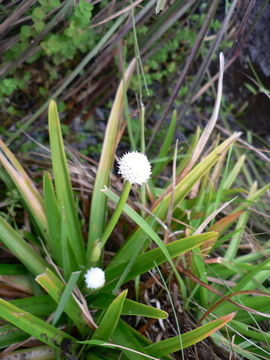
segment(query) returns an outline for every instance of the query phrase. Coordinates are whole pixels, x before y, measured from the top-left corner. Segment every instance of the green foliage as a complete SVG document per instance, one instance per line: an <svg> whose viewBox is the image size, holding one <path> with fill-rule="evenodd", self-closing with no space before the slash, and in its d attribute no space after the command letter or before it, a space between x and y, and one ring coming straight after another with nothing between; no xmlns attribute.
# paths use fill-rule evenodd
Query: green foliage
<svg viewBox="0 0 270 360"><path fill-rule="evenodd" d="M93 5L85 0L80 0L64 18L65 23L65 27L59 31L57 27L54 32L49 32L43 39L40 45L41 49L31 56L27 57L26 61L30 64L41 58L43 62L48 63L48 67L50 62L58 66L68 60L72 60L79 53L85 53L94 46L98 38L89 28L92 15ZM46 27L48 23L50 13L57 10L61 4L60 0L40 0L38 5L31 8L30 13L32 24L22 25L19 30L19 41L3 54L3 58L5 62L17 60L27 48L31 45L33 41ZM15 72L14 74L0 80L0 100L5 96L11 96L15 91L27 88L27 84L31 76L29 72L24 72L28 76L21 78L21 72ZM48 72L48 79L52 81L59 76L56 70L56 76L52 72ZM47 95L45 91L40 91L41 96Z"/></svg>
<svg viewBox="0 0 270 360"><path fill-rule="evenodd" d="M41 5L44 10L44 11L48 12L59 6L61 4L60 0L39 0L40 5Z"/></svg>
<svg viewBox="0 0 270 360"><path fill-rule="evenodd" d="M270 225L254 216L255 207L259 208L259 215L269 211L267 201L260 201L270 189L258 175L259 185L249 173L248 157L242 156L242 150L235 146L240 135L236 133L224 140L216 137L205 151L201 147L206 132L194 131L194 135L178 149L174 144L174 134L177 127L177 113L173 114L170 124L159 133L162 143L157 155L153 160L152 177L144 192L134 185L130 196L131 183L123 185L112 173L113 163L118 154L116 148L121 137L123 103L126 97L126 117L130 111L126 93L135 65L134 60L125 72L125 81L119 86L108 121L106 133L99 134L99 143L91 150L102 152L98 166L91 164L91 176L84 179L87 165L66 156L62 134L66 139L70 132L69 126L60 124L56 103L51 100L49 108L49 130L52 171L44 174L42 192L40 171L31 178L4 142L0 139L0 175L7 198L1 202L0 227L1 246L13 255L12 263L0 265L0 280L18 292L19 299L8 301L0 299L0 315L3 323L0 327L0 348L6 348L32 336L47 345L41 347L31 343L32 348L24 348L8 354L11 358L62 359L102 360L106 359L143 360L146 356L167 359L168 355L195 344L209 336L218 344L224 344L225 348L249 359L269 356L269 334L261 329L269 325L269 244L264 234ZM79 54L91 50L99 36L90 29L93 6L89 1L81 0L75 2L56 27L43 38L40 50L27 58L27 62L38 60L42 66L39 75L44 78L45 68L50 75L37 91L42 96L48 96L51 80L57 80L59 69L66 73ZM174 78L177 69L182 66L199 30L206 18L205 13L191 11L191 15L183 20L190 24L181 28L175 23L170 26L160 47L157 41L150 46L150 51L157 52L143 66L149 84ZM6 52L5 61L16 60L48 26L51 17L64 2L56 0L40 0L29 10L30 21L19 27L19 42ZM35 72L25 71L19 81L15 71L2 81L2 96L23 90ZM83 278L90 264L104 269L106 281L102 288L88 289ZM222 26L219 21L213 20L200 50L199 57L208 54L209 38ZM150 21L146 26L138 27L137 34L143 47L155 32ZM134 136L132 147L144 142L143 131L133 117L129 124ZM183 97L187 94L192 77L188 77L178 93ZM18 116L13 103L5 111L10 116ZM127 35L128 48L134 47L134 36ZM85 141L86 133L74 134L77 140ZM155 328L163 337L161 341L155 341ZM156 321L148 339L141 334L150 332L149 326ZM263 240L260 244L254 233L261 231ZM133 83L133 89L143 82L138 77ZM59 111L65 111L65 102L59 105ZM172 325L176 329L173 335L169 334ZM251 234L254 246L249 246ZM32 176L36 169L30 166ZM183 329L192 327L184 334ZM230 46L226 41L221 46ZM204 1L201 10L207 6ZM230 327L223 328L230 321Z"/></svg>
<svg viewBox="0 0 270 360"><path fill-rule="evenodd" d="M52 34L47 37L41 44L41 46L45 52L45 54L52 57L55 63L63 62L66 59L73 59L78 50L83 53L90 49L95 43L92 31L88 29L90 21L92 14L93 5L89 3L84 0L80 0L77 6L75 6L73 14L69 18L69 24L65 29L62 34Z"/></svg>
<svg viewBox="0 0 270 360"><path fill-rule="evenodd" d="M27 234L12 228L4 218L0 217L0 238L4 244L21 262L27 270L14 268L16 281L28 272L34 276L36 281L58 305L51 325L35 314L45 315L51 307L46 310L41 303L34 303L35 298L11 303L0 300L0 316L20 330L10 329L12 336L2 338L2 347L25 337L25 333L35 337L56 351L58 356L65 355L72 358L79 350L86 358L91 353L102 355L108 346L114 348L118 354L121 350L131 360L140 358L145 354L151 355L161 348L164 355L199 342L227 324L235 315L229 314L187 333L179 341L179 336L155 345L138 339L140 334L135 329L131 330L121 319L122 314L152 316L157 319L163 319L167 316L166 312L126 299L128 289L115 296L121 286L142 275L167 262L173 270L175 278L183 290L185 285L180 277L173 259L209 242L214 243L218 237L218 232L212 232L182 237L165 245L156 231L157 227L149 218L144 219L136 211L125 204L131 185L127 182L124 188L128 189L126 196L122 196L123 205L117 207L106 228L96 222L96 231L102 234L100 241L106 237L108 227L112 230L116 225L122 209L138 226L140 232L131 230L131 236L127 244L135 250L126 257L124 245L106 270L106 283L104 287L90 294L79 277L81 272L87 269L85 259L95 249L91 246L86 247L83 241L78 206L72 186L61 131L60 122L55 101L51 101L49 108L49 129L52 158L54 182L48 172L44 176L44 196L40 195L33 183L18 161L5 144L1 143L0 161L16 186L32 217L32 232ZM175 190L175 201L185 197L193 186L204 174L205 168L209 169L218 161L220 152L225 152L237 136L233 135L210 154L178 184ZM117 137L117 117L123 106L123 83L120 84L112 111L102 152L113 159L115 150L113 145ZM79 334L76 339L68 333L57 328L56 324L66 322L67 317L78 330ZM161 205L157 206L161 218L169 211L171 191L168 186L167 195ZM113 164L106 158L104 163L100 161L100 174L109 173ZM126 83L131 75L135 66L134 61L127 70ZM95 203L94 210L107 211L105 207L100 207L99 198ZM117 197L108 189L104 194L117 202ZM88 307L100 309L93 317L88 311ZM145 251L149 246L149 239L157 245L155 249ZM63 271L62 276L55 270L52 261ZM171 139L171 134L166 141L167 152ZM103 267L101 257L94 260ZM38 253L32 248L31 243L37 247ZM0 267L0 273L8 270ZM166 155L164 147L161 154ZM113 339L113 344L106 343ZM48 261L48 253L52 260ZM105 350L99 348L105 346Z"/></svg>
<svg viewBox="0 0 270 360"><path fill-rule="evenodd" d="M10 95L16 90L21 89L25 86L25 82L21 79L15 78L7 78L3 80L0 82L1 90L2 95Z"/></svg>

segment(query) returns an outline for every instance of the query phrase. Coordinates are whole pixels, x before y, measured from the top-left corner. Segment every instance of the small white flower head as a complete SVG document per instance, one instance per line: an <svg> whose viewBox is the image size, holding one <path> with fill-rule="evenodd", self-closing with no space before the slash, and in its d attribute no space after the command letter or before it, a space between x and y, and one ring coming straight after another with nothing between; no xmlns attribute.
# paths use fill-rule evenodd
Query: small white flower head
<svg viewBox="0 0 270 360"><path fill-rule="evenodd" d="M136 184L141 185L147 182L150 177L151 173L151 165L146 155L136 151L132 151L134 152L129 152L123 155L120 159L118 163L119 170L118 173L123 177L125 181L129 181L132 184Z"/></svg>
<svg viewBox="0 0 270 360"><path fill-rule="evenodd" d="M84 276L85 277L85 281L87 288L89 288L93 290L95 290L103 287L105 283L105 274L103 270L97 267L91 267Z"/></svg>

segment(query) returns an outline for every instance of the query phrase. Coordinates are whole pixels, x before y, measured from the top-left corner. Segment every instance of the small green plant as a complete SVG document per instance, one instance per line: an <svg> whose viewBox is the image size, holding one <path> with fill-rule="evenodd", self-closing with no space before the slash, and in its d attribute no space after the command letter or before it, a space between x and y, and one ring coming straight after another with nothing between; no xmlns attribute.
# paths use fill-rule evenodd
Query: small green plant
<svg viewBox="0 0 270 360"><path fill-rule="evenodd" d="M41 48L31 56L27 58L27 63L30 64L43 57L44 64L41 66L48 71L49 80L55 80L59 76L57 72L50 71L51 67L51 62L55 65L59 66L69 60L73 59L78 53L84 53L93 47L97 39L90 28L90 22L92 15L93 5L85 0L80 0L64 18L66 23L62 30L53 32L49 32L43 39L40 45ZM48 24L51 14L55 12L62 3L58 0L39 0L38 5L30 9L29 12L32 22L32 24L21 26L19 32L19 41L4 53L3 60L6 62L14 61L19 58L22 54L40 34ZM32 75L30 71L26 70L22 78L20 70L0 81L0 99L13 94L16 90L25 89Z"/></svg>
<svg viewBox="0 0 270 360"><path fill-rule="evenodd" d="M41 46L45 52L45 54L52 57L54 62L58 64L62 62L66 61L66 59L73 59L77 51L83 53L87 51L92 48L95 42L93 32L89 29L89 25L92 14L93 5L85 0L80 0L78 4L74 8L73 14L69 17L69 24L65 29L62 34L50 34L41 44Z"/></svg>

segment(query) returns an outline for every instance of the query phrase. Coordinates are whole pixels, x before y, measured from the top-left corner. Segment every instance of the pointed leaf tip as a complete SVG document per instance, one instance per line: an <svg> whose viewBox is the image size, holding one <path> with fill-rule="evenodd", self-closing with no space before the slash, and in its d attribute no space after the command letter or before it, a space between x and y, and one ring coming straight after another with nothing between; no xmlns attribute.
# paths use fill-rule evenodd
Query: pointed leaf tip
<svg viewBox="0 0 270 360"><path fill-rule="evenodd" d="M49 103L49 108L53 107L57 107L56 101L53 99L51 99Z"/></svg>

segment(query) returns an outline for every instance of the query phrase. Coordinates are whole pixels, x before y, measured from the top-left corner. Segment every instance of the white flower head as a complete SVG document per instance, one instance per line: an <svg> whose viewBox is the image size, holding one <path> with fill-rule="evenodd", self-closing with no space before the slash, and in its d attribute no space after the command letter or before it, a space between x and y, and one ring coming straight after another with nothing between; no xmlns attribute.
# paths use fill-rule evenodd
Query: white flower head
<svg viewBox="0 0 270 360"><path fill-rule="evenodd" d="M104 286L105 282L105 274L103 270L97 267L93 267L89 269L85 275L84 275L87 288L89 288L93 290L98 289Z"/></svg>
<svg viewBox="0 0 270 360"><path fill-rule="evenodd" d="M146 155L136 151L132 151L134 152L129 152L124 154L120 159L118 163L119 170L118 173L123 177L125 181L129 181L132 184L136 184L141 185L147 182L150 177L151 173L151 165Z"/></svg>

